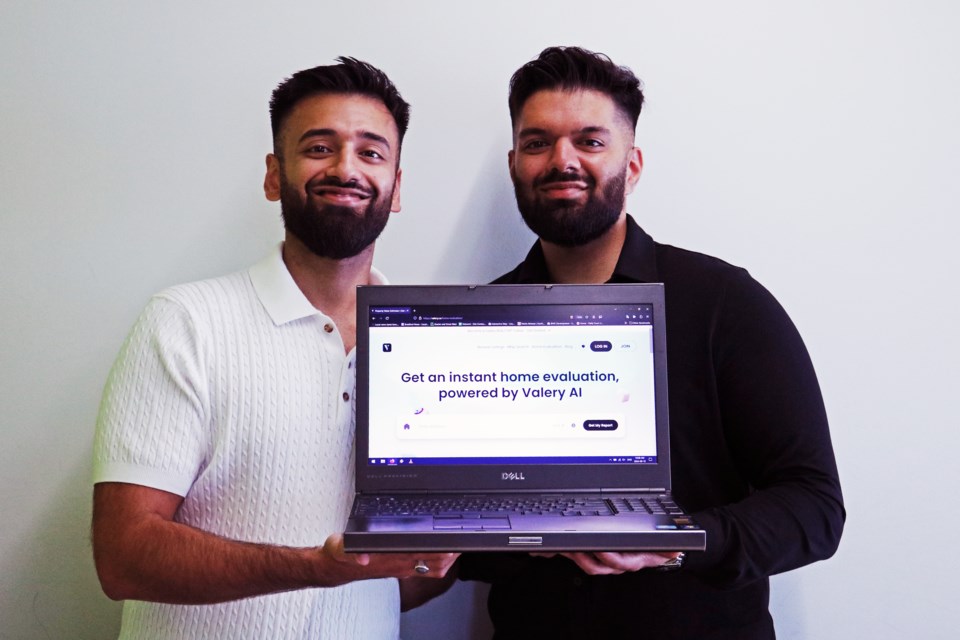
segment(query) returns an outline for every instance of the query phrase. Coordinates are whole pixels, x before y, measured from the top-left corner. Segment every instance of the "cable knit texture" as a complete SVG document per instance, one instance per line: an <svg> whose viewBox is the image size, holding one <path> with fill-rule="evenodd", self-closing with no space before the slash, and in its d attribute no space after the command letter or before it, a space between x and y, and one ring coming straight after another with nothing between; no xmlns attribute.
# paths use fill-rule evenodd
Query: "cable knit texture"
<svg viewBox="0 0 960 640"><path fill-rule="evenodd" d="M124 344L108 379L99 416L94 456L94 482L115 481L144 485L185 496L175 520L231 539L301 547L320 545L330 533L342 531L353 494L354 354L345 355L341 338L331 319L310 306L283 265L279 251L249 271L171 288L152 298ZM335 588L303 590L215 605L184 606L128 601L124 606L121 639L201 638L206 639L397 638L399 631L399 598L396 580L370 580Z"/></svg>

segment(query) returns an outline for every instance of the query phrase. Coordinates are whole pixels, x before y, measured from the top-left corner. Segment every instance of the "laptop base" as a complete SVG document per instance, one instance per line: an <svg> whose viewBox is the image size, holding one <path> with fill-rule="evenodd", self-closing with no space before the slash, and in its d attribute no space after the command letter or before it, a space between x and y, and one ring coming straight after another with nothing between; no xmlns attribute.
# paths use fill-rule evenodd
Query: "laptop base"
<svg viewBox="0 0 960 640"><path fill-rule="evenodd" d="M406 523L414 528L421 527L425 530L410 531L410 535L400 535L396 529L380 532L376 531L377 523L370 520L350 523L344 534L344 547L347 552L358 553L392 552L399 553L434 552L491 552L514 551L522 552L605 551L633 552L644 551L697 551L705 548L705 533L702 529L686 530L633 532L611 531L553 531L513 529L508 532L478 531L429 531L426 527L432 528L432 519L425 517L413 517ZM356 530L358 526L368 530Z"/></svg>

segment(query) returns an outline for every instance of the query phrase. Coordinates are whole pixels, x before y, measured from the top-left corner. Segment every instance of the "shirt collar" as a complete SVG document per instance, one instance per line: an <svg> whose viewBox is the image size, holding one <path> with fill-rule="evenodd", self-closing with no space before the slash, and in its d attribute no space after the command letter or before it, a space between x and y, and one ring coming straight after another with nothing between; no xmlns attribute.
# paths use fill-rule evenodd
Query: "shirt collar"
<svg viewBox="0 0 960 640"><path fill-rule="evenodd" d="M660 282L656 265L655 244L653 240L635 221L628 213L625 240L610 282ZM518 282L537 283L552 283L541 245L538 240L533 246L517 271Z"/></svg>
<svg viewBox="0 0 960 640"><path fill-rule="evenodd" d="M660 282L656 261L655 244L651 236L646 233L628 213L626 237L611 280L613 282Z"/></svg>
<svg viewBox="0 0 960 640"><path fill-rule="evenodd" d="M248 273L259 300L275 324L280 325L314 315L319 315L323 313L314 307L307 299L297 285L283 261L282 254L282 243L279 243L269 255L249 269ZM370 284L381 285L388 284L386 278L376 268L371 268Z"/></svg>

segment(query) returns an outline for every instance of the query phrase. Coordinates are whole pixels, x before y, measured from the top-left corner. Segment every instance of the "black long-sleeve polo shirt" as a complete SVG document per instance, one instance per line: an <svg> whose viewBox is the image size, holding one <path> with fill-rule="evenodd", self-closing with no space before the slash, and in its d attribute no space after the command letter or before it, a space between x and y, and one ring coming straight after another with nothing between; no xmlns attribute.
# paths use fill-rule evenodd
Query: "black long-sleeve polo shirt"
<svg viewBox="0 0 960 640"><path fill-rule="evenodd" d="M795 326L773 296L742 269L712 257L657 243L628 216L627 236L611 282L663 282L665 288L673 491L679 501L693 513L707 534L707 551L689 554L685 567L677 572L640 571L614 576L587 576L567 558L538 558L523 554L469 554L461 557L460 578L492 582L488 608L499 638L697 638L749 640L774 638L773 622L768 611L769 576L830 557L837 548L845 517L837 470L821 393L810 358ZM537 242L522 263L495 283L550 283L550 278L541 248Z"/></svg>

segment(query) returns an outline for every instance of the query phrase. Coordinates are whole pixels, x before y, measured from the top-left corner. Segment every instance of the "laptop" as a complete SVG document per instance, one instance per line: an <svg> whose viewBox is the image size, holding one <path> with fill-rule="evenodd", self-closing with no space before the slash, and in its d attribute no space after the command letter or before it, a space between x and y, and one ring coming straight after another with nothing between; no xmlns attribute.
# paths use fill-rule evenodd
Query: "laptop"
<svg viewBox="0 0 960 640"><path fill-rule="evenodd" d="M344 547L349 552L488 551L577 551L704 550L706 534L672 498L671 488L663 285L659 284L607 284L595 285L366 286L357 288L356 496L344 534Z"/></svg>

